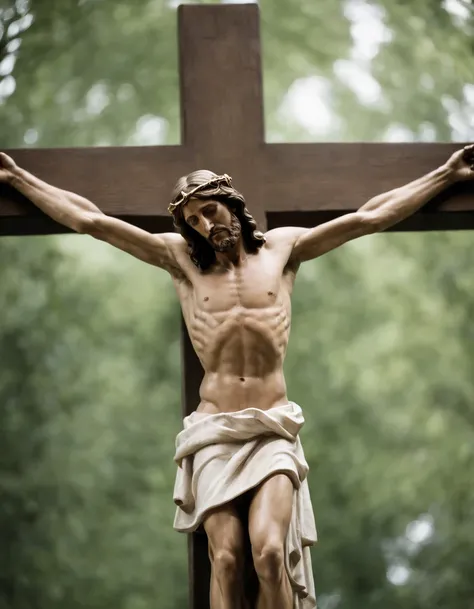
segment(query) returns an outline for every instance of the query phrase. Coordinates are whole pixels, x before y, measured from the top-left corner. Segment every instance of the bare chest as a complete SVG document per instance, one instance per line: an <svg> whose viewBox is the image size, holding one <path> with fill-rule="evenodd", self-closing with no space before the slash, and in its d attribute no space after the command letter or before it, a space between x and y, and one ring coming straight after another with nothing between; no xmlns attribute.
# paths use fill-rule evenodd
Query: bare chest
<svg viewBox="0 0 474 609"><path fill-rule="evenodd" d="M191 286L182 290L180 297L184 313L188 312L218 315L229 313L236 310L254 311L258 314L273 308L287 307L289 304L292 281L274 261L264 256L253 256L240 266L214 272L200 274L196 276Z"/></svg>
<svg viewBox="0 0 474 609"><path fill-rule="evenodd" d="M257 312L275 308L289 308L290 298L294 280L294 274L290 271L284 269L284 263L273 256L268 252L261 251L258 255L250 256L242 265L226 269L219 269L202 273L197 271L193 274L189 283L176 286L185 318L187 313L222 314L237 309Z"/></svg>
<svg viewBox="0 0 474 609"><path fill-rule="evenodd" d="M221 275L215 275L203 278L194 288L193 303L198 309L212 313L217 313L221 311L227 311L238 306L244 309L264 309L277 303L283 297L281 276L274 272L264 272L262 268L258 273L256 269L246 267L236 269Z"/></svg>
<svg viewBox="0 0 474 609"><path fill-rule="evenodd" d="M214 269L209 272L193 274L190 282L177 286L184 318L194 348L206 370L224 370L238 377L259 377L268 374L282 359L288 342L291 314L291 290L295 274L285 269L266 251L247 259L243 265L225 269Z"/></svg>

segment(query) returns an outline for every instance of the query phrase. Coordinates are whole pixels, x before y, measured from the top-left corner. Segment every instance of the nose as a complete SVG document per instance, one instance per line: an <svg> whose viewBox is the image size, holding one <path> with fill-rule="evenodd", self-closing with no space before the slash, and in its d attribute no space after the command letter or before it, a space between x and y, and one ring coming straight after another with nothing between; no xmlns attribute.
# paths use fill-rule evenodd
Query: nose
<svg viewBox="0 0 474 609"><path fill-rule="evenodd" d="M205 218L203 218L202 223L203 223L203 227L208 236L211 232L213 230L214 226L213 222L212 222Z"/></svg>

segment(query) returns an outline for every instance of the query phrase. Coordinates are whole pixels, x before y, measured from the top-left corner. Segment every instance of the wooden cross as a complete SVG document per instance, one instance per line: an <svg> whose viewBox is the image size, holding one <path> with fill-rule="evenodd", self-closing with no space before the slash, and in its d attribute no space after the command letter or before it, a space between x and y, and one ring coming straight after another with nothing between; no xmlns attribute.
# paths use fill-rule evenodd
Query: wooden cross
<svg viewBox="0 0 474 609"><path fill-rule="evenodd" d="M182 144L177 146L7 150L19 165L58 187L77 192L90 199L107 214L124 219L151 232L173 231L167 208L172 187L179 176L203 168L231 175L238 190L244 193L250 210L263 230L285 225L312 226L356 209L374 195L401 185L439 166L462 144L267 144L264 140L264 129L258 7L254 5L190 5L178 7ZM429 230L474 229L474 184L466 183L452 188L416 214L397 226L395 230ZM0 189L0 235L48 234L69 231L48 218L15 191L5 186ZM209 568L206 537L192 534L189 538L189 586L192 609L208 608ZM183 416L190 414L198 404L202 371L183 324L182 338L183 378Z"/></svg>

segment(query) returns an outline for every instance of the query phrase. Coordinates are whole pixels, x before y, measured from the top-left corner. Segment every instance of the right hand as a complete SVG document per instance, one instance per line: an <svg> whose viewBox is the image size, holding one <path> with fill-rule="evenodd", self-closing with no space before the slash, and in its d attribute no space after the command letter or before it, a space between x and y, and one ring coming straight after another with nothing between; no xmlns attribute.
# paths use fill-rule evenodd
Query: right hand
<svg viewBox="0 0 474 609"><path fill-rule="evenodd" d="M14 171L17 167L17 166L11 157L4 153L0 152L0 183L9 183L13 177Z"/></svg>
<svg viewBox="0 0 474 609"><path fill-rule="evenodd" d="M446 164L446 166L450 169L455 180L461 181L462 180L474 180L474 144L470 144L459 150L452 155Z"/></svg>

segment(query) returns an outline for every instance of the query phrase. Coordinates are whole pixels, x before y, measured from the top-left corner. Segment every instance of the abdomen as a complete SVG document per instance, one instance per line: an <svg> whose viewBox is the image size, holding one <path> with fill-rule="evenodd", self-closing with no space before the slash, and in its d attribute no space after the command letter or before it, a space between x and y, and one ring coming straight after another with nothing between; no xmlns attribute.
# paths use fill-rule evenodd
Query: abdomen
<svg viewBox="0 0 474 609"><path fill-rule="evenodd" d="M261 377L269 374L282 365L288 341L289 329L288 317L281 307L273 307L263 310L256 309L250 310L235 306L231 311L221 314L206 314L191 324L190 335L193 344L206 372L216 372L238 376Z"/></svg>

